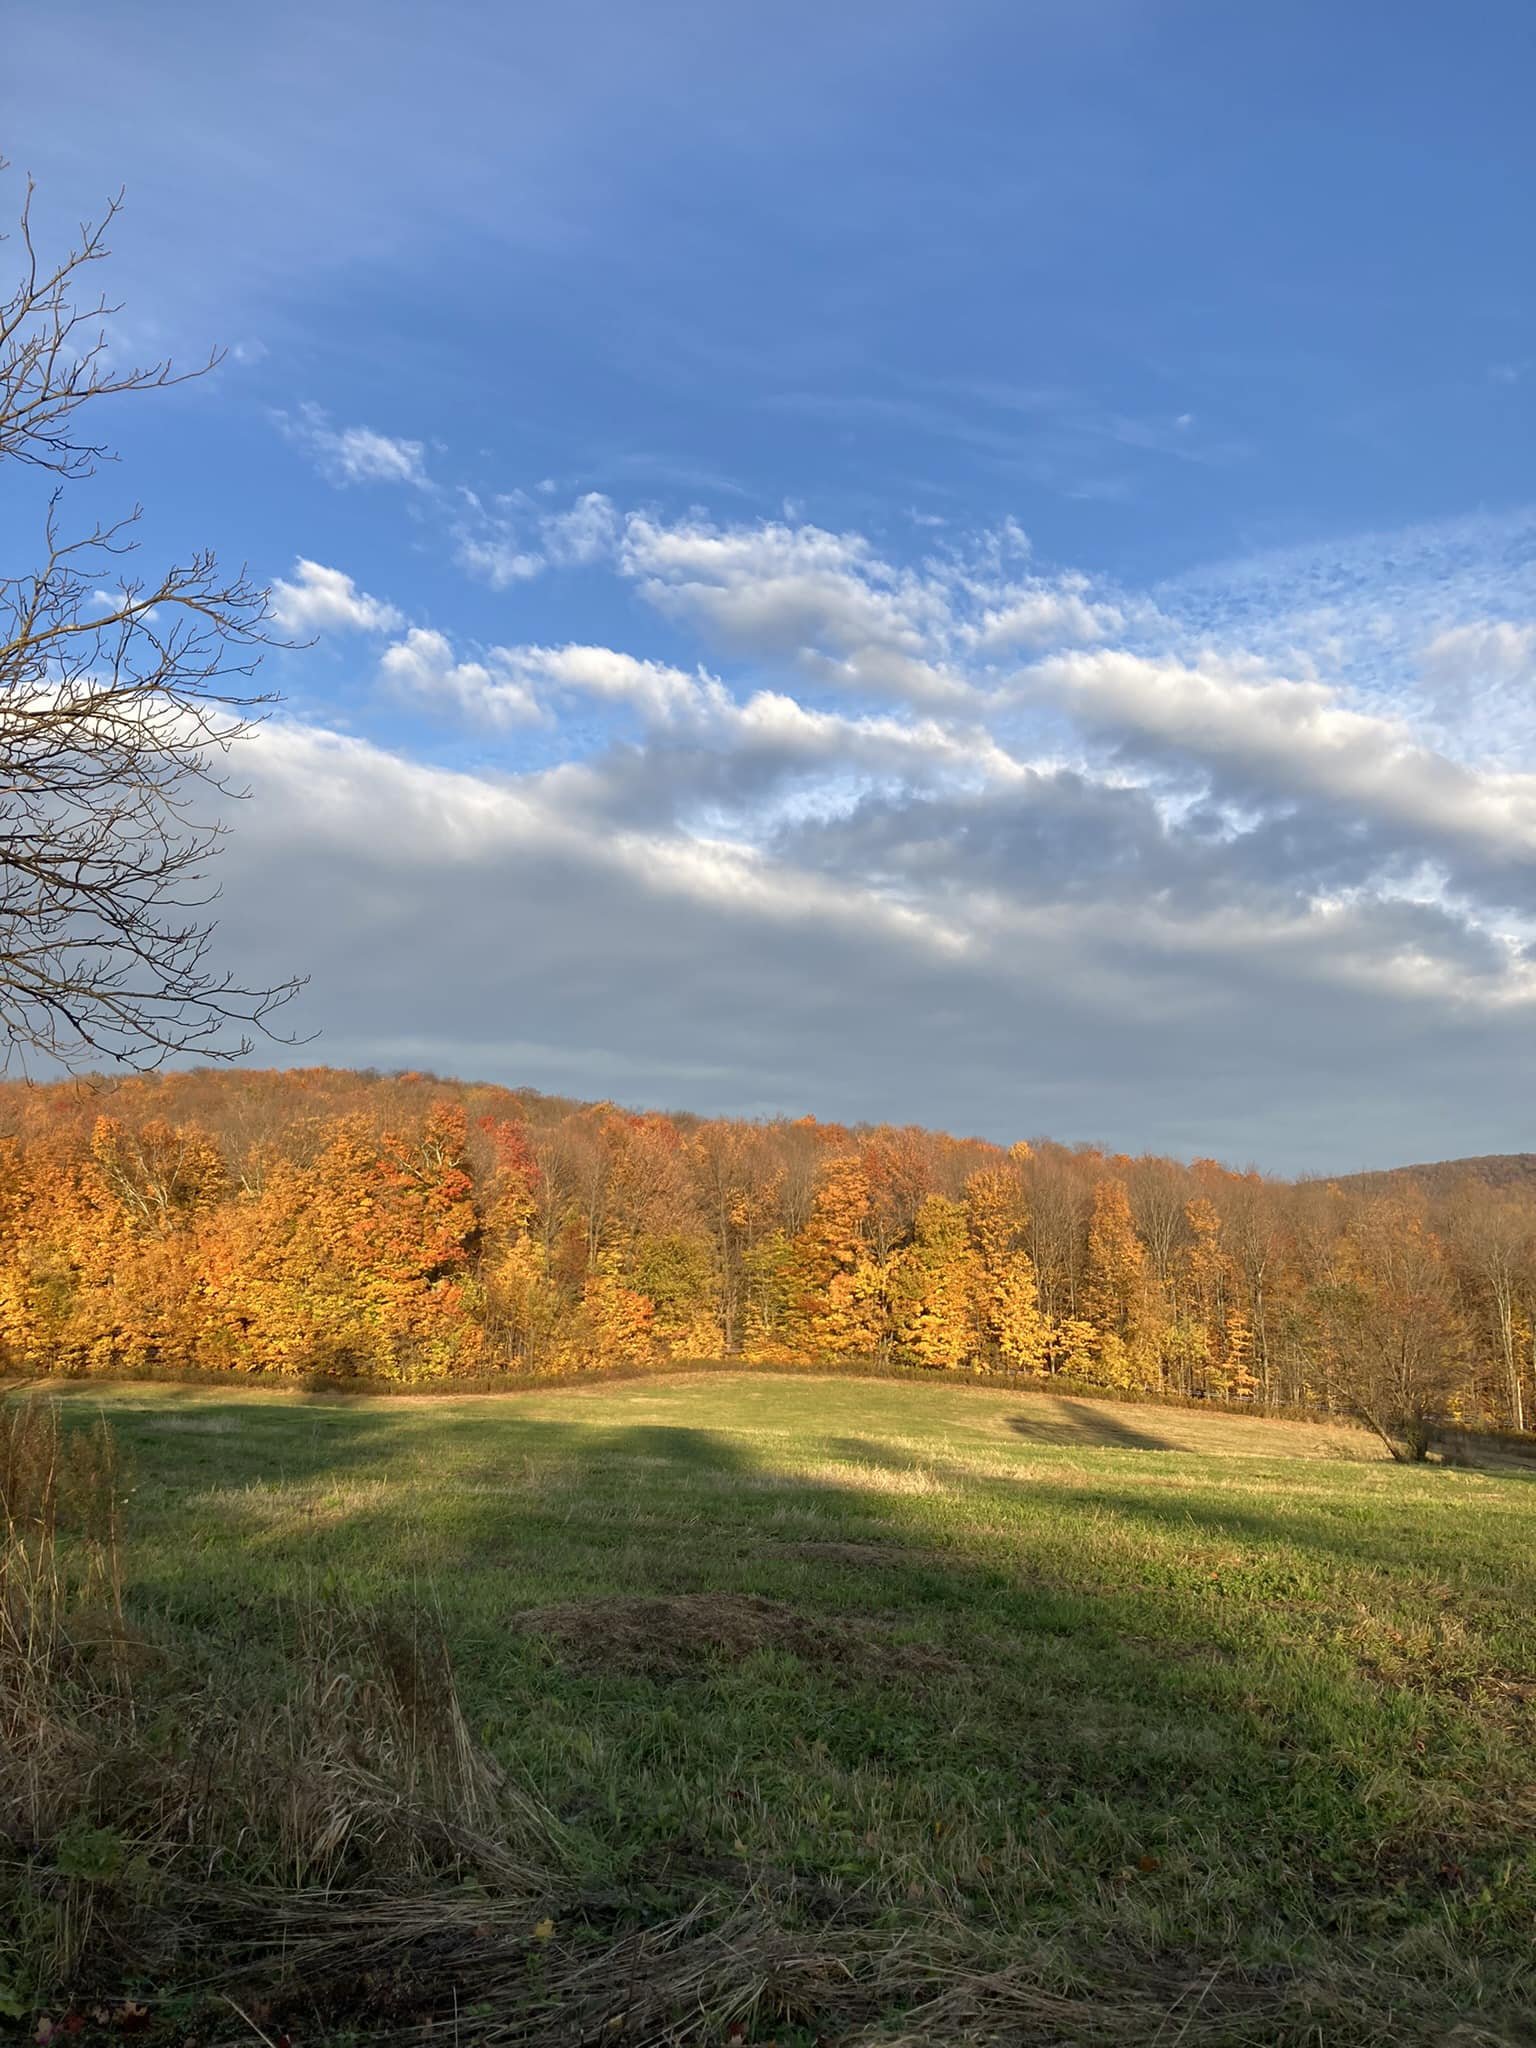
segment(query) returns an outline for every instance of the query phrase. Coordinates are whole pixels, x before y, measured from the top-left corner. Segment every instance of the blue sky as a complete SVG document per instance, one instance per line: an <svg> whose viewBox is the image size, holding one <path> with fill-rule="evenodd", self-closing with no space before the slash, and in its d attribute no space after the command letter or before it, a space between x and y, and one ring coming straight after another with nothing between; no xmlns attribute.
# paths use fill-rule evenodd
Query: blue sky
<svg viewBox="0 0 1536 2048"><path fill-rule="evenodd" d="M214 377L119 412L113 490L143 499L152 551L209 544L268 579L303 650L268 665L287 709L255 746L228 866L227 945L313 976L302 1020L328 1059L420 1065L677 1107L905 1118L1321 1169L1526 1145L1536 998L1536 511L1533 469L1536 16L1527 5L959 4L268 6L260 22L162 0L150 14L60 0L20 22L17 79L69 78L68 120L43 90L4 108L5 148L55 230L128 187L111 280L123 353L231 351Z"/></svg>

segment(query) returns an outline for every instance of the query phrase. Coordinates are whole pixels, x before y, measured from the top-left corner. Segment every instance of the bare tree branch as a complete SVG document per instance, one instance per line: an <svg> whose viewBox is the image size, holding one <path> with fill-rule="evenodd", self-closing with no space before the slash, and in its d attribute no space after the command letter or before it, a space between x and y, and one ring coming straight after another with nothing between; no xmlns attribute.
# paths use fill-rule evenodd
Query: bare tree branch
<svg viewBox="0 0 1536 2048"><path fill-rule="evenodd" d="M87 271L108 256L105 236L122 203L119 195L56 264L40 262L33 235L30 181L20 219L21 278L0 307L0 462L10 460L60 478L47 507L36 565L0 581L0 1024L9 1063L32 1049L72 1067L107 1062L147 1068L188 1050L207 1058L236 1058L301 983L249 988L213 964L213 864L223 837L222 806L241 795L226 775L231 752L273 701L248 687L264 648L270 644L268 593L242 575L226 578L209 552L148 578L131 573L138 513L67 539L61 527L65 485L91 474L109 452L86 413L99 399L164 388L212 367L219 355L186 374L166 362L126 370L113 363L104 324L115 310L103 299L78 303Z"/></svg>

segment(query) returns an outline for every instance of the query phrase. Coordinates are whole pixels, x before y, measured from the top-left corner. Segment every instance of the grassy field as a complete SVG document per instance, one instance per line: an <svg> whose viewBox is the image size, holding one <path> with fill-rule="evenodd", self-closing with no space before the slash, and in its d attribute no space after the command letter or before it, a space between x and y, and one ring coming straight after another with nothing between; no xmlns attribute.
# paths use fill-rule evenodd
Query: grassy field
<svg viewBox="0 0 1536 2048"><path fill-rule="evenodd" d="M350 2008L335 1986L340 1947L263 1984L258 1970L158 2006L170 1964L117 1984L186 2040L450 2038L460 2042L833 2042L1520 2043L1536 2039L1536 1477L1390 1465L1359 1432L974 1389L724 1374L479 1398L361 1399L144 1387L66 1392L71 1421L109 1414L133 1474L125 1554L127 1622L158 1655L194 1656L221 1697L274 1695L315 1613L440 1615L469 1736L505 1770L487 1796L519 1843L515 1876L460 1856L435 1950L375 1939ZM87 2040L140 2018L96 1987L41 1982L35 1924L64 1910L37 1877L8 1963L19 2022L75 1998ZM83 1878L98 1922L110 1915L121 1855ZM321 1690L307 1711L347 1717L349 1693ZM361 1928L381 1888L353 1866ZM139 1721L155 1699L154 1659L146 1654ZM464 1962L473 1934L496 1970Z"/></svg>

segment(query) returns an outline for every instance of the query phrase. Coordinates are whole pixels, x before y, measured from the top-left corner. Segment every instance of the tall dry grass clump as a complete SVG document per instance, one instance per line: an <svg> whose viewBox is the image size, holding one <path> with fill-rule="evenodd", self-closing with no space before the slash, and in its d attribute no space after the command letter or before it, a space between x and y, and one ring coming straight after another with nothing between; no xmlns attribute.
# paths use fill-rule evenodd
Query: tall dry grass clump
<svg viewBox="0 0 1536 2048"><path fill-rule="evenodd" d="M32 1844L51 1835L86 1795L99 1750L99 1720L110 1702L115 1720L131 1710L123 1636L119 1525L123 1480L114 1441L104 1422L89 1430L65 1432L53 1403L15 1397L0 1404L0 1813L6 1837Z"/></svg>
<svg viewBox="0 0 1536 2048"><path fill-rule="evenodd" d="M0 1403L0 1997L10 2007L118 1995L123 1988L254 1975L264 1982L356 1956L361 1936L381 1955L406 1950L443 1918L432 1902L439 1892L525 1926L542 1910L561 1850L555 1823L509 1782L468 1729L439 1619L429 1611L391 1617L318 1602L297 1613L278 1670L178 1632L166 1617L130 1615L124 1598L120 1522L125 1480L109 1428L66 1429L53 1403L23 1395Z"/></svg>

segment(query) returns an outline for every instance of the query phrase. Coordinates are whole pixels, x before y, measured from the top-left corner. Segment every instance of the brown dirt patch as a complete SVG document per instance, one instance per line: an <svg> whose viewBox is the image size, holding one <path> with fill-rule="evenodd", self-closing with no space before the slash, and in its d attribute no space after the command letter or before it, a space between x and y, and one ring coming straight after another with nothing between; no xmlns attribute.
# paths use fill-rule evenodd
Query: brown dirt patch
<svg viewBox="0 0 1536 2048"><path fill-rule="evenodd" d="M928 1646L894 1641L865 1619L852 1617L829 1620L758 1595L704 1593L691 1595L614 1597L527 1610L511 1619L514 1632L538 1637L552 1645L561 1663L585 1673L627 1672L656 1677L692 1676L715 1661L736 1662L762 1650L784 1650L810 1664L856 1677L953 1673L960 1668L954 1659Z"/></svg>

